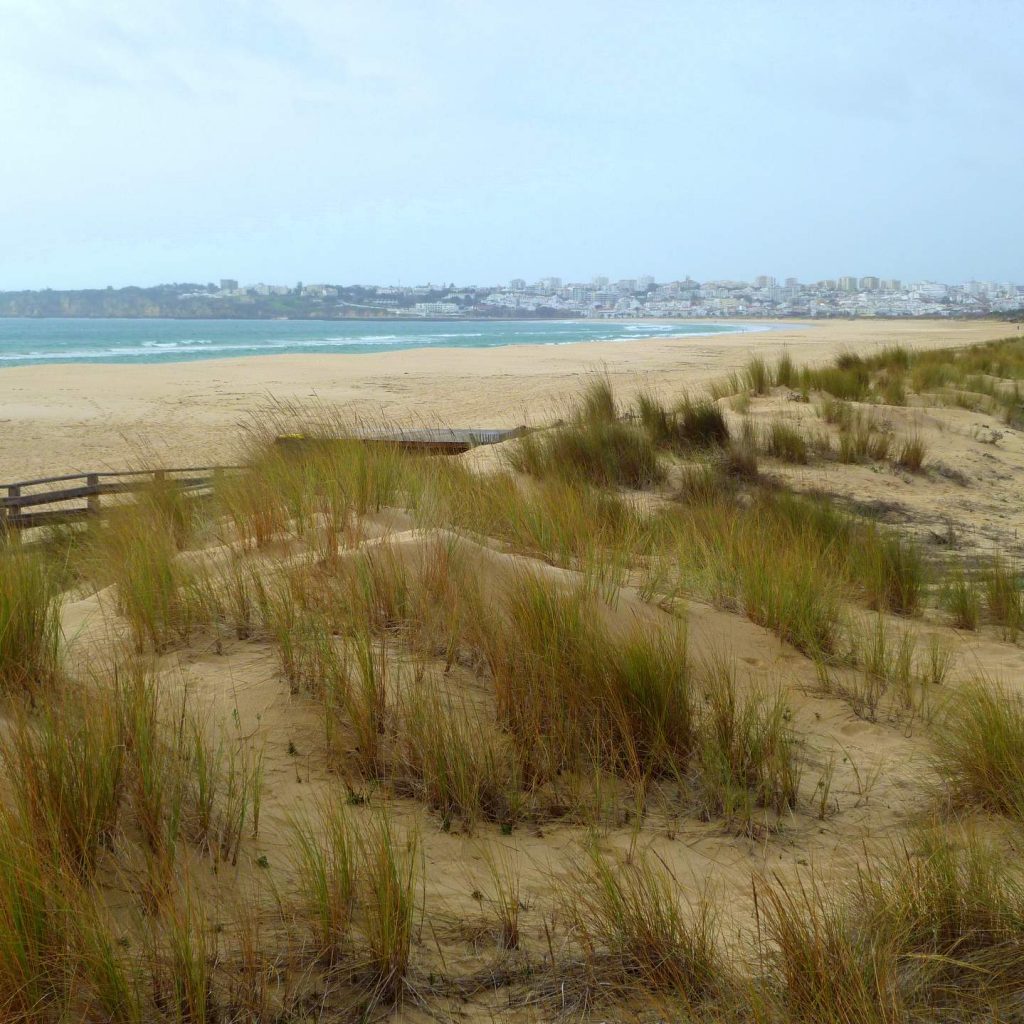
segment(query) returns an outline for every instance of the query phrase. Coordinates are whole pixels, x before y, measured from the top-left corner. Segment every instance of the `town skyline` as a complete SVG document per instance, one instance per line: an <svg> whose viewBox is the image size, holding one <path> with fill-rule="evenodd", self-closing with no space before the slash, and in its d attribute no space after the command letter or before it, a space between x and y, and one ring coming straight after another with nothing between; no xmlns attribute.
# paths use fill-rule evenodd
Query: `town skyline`
<svg viewBox="0 0 1024 1024"><path fill-rule="evenodd" d="M342 284L325 281L289 285L224 278L209 283L176 283L118 288L0 291L0 316L53 317L289 318L332 319L393 317L487 318L804 317L958 317L1013 313L1024 309L1024 285L1011 281L977 280L946 282L848 275L809 281L763 274L748 280L727 278L695 279L688 275L661 282L651 275L615 279L600 273L583 282L551 275L530 281L519 276L498 284Z"/></svg>

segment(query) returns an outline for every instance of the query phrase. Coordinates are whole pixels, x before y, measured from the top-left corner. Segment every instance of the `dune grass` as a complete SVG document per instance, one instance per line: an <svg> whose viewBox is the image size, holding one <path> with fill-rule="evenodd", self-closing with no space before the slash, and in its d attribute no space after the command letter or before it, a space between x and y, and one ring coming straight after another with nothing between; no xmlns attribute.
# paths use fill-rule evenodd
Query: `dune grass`
<svg viewBox="0 0 1024 1024"><path fill-rule="evenodd" d="M1015 564L997 555L986 568L983 576L985 607L990 620L1000 626L1006 639L1014 642L1024 623L1024 591L1022 587L1020 575Z"/></svg>
<svg viewBox="0 0 1024 1024"><path fill-rule="evenodd" d="M959 629L973 631L977 629L981 618L982 600L976 582L967 575L962 566L956 566L944 583L942 594L942 603L951 616L953 625Z"/></svg>
<svg viewBox="0 0 1024 1024"><path fill-rule="evenodd" d="M780 815L797 805L800 772L795 738L788 725L788 709L781 694L770 695L756 691L741 696L737 690L734 668L728 661L719 658L706 666L703 678L704 698L700 735L698 798L702 814L723 817L728 825L750 835L772 823L758 820L759 808Z"/></svg>
<svg viewBox="0 0 1024 1024"><path fill-rule="evenodd" d="M579 480L600 486L643 488L660 481L664 474L654 443L646 430L620 420L611 387L606 378L599 377L591 381L571 410L568 422L550 429L526 434L515 443L508 455L509 465L517 471L541 479Z"/></svg>
<svg viewBox="0 0 1024 1024"><path fill-rule="evenodd" d="M50 687L60 675L60 597L43 561L33 554L14 551L0 551L0 692L8 694L31 693Z"/></svg>
<svg viewBox="0 0 1024 1024"><path fill-rule="evenodd" d="M647 487L663 478L663 470L658 461L656 450L646 435L630 424L604 420L582 420L547 431L529 434L518 440L516 449L509 456L510 465L516 470L541 479L583 480L600 486Z"/></svg>
<svg viewBox="0 0 1024 1024"><path fill-rule="evenodd" d="M668 869L651 854L640 853L629 862L619 862L594 848L575 865L569 878L559 885L560 904L592 978L612 982L625 989L641 986L649 991L672 994L686 1004L696 1005L724 989L727 973L721 947L719 927L710 903L704 898L694 908L686 905L682 888Z"/></svg>
<svg viewBox="0 0 1024 1024"><path fill-rule="evenodd" d="M637 399L637 416L642 427L655 446L680 452L722 447L728 443L730 436L729 428L724 415L716 403L706 399L685 398L672 410L666 409L650 392L642 392Z"/></svg>
<svg viewBox="0 0 1024 1024"><path fill-rule="evenodd" d="M935 762L936 769L948 786L951 799L961 806L980 806L1016 819L1024 819L1024 706L1019 695L1001 686L982 680L964 688L950 706L940 725Z"/></svg>
<svg viewBox="0 0 1024 1024"><path fill-rule="evenodd" d="M797 427L780 419L774 419L768 426L765 442L765 448L768 454L784 462L802 465L808 463L808 445L806 439Z"/></svg>
<svg viewBox="0 0 1024 1024"><path fill-rule="evenodd" d="M763 886L757 894L768 960L786 1019L799 1021L846 1020L889 1022L919 1017L942 1020L977 1010L990 1013L1008 1010L1020 983L1024 961L1019 954L1024 917L1024 892L1018 867L1005 859L997 846L967 834L962 838L925 831L914 845L868 861L856 880L836 890L819 883Z"/></svg>
<svg viewBox="0 0 1024 1024"><path fill-rule="evenodd" d="M350 952L351 932L361 868L357 835L344 804L337 799L321 800L314 815L294 818L292 822L293 840L291 852L293 870L298 882L298 895L303 913L313 927L318 953L334 960Z"/></svg>
<svg viewBox="0 0 1024 1024"><path fill-rule="evenodd" d="M61 859L79 875L92 874L102 848L111 843L117 829L125 786L125 725L116 705L105 695L98 700L67 693L58 704L48 704L36 720L22 715L0 751L4 771L14 790L14 800L21 816L43 840L59 850Z"/></svg>
<svg viewBox="0 0 1024 1024"><path fill-rule="evenodd" d="M402 787L441 815L442 821L449 828L454 817L460 817L470 830L481 818L510 825L517 821L526 803L515 750L508 737L466 704L449 702L422 685L404 697L397 728L399 747L393 774Z"/></svg>
<svg viewBox="0 0 1024 1024"><path fill-rule="evenodd" d="M896 459L897 464L908 471L916 473L921 471L924 465L927 452L927 447L924 441L917 435L913 435L900 442Z"/></svg>

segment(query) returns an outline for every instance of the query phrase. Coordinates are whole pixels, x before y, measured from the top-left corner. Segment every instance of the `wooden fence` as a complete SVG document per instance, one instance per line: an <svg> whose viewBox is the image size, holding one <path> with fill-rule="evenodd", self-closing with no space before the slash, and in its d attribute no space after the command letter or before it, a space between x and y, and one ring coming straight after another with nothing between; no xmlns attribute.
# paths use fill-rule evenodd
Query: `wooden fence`
<svg viewBox="0 0 1024 1024"><path fill-rule="evenodd" d="M0 531L15 535L24 530L53 524L70 522L100 513L102 497L136 493L158 481L165 480L186 492L199 493L209 488L218 474L238 470L239 466L201 466L157 470L109 471L73 474L0 484Z"/></svg>
<svg viewBox="0 0 1024 1024"><path fill-rule="evenodd" d="M155 470L111 471L72 474L0 484L0 535L7 533L16 538L22 530L73 521L100 514L102 497L135 493L160 480L172 482L183 491L197 494L209 489L217 475L240 470L242 466L195 466ZM359 435L349 438L310 439L298 434L278 437L278 443L286 448L302 449L311 445L357 440L364 443L384 443L405 450L432 453L456 454L477 446L496 444L522 435L526 427L512 429L451 429L447 428L413 429Z"/></svg>

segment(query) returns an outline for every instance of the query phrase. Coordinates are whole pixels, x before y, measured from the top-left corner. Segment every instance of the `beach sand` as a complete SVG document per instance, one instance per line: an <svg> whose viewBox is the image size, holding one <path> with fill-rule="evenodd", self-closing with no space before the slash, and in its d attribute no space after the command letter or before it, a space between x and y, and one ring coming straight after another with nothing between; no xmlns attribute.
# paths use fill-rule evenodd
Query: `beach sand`
<svg viewBox="0 0 1024 1024"><path fill-rule="evenodd" d="M623 398L644 385L673 396L741 367L754 352L773 357L786 348L797 363L823 361L842 350L867 351L884 344L932 347L971 343L1015 334L1020 327L1002 322L870 321L795 322L761 333L477 349L426 349L362 355L287 355L134 366L80 364L14 367L0 370L0 482L89 470L122 469L135 464L204 464L232 460L241 427L271 401L318 401L340 407L348 415L387 419L401 425L505 426L554 420L590 372L605 370Z"/></svg>

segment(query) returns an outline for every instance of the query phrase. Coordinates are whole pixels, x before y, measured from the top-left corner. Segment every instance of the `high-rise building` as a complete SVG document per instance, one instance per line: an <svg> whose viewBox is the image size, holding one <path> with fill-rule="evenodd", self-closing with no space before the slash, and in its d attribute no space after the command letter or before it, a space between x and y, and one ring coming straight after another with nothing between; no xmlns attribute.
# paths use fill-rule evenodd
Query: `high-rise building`
<svg viewBox="0 0 1024 1024"><path fill-rule="evenodd" d="M879 278L872 276L866 276L861 278L860 279L859 286L861 291L875 291L879 289L880 283Z"/></svg>
<svg viewBox="0 0 1024 1024"><path fill-rule="evenodd" d="M526 283L524 279L510 279L509 288L512 291L524 291L526 287Z"/></svg>
<svg viewBox="0 0 1024 1024"><path fill-rule="evenodd" d="M795 277L787 277L785 280L785 286L788 288L794 288L799 287L799 280Z"/></svg>
<svg viewBox="0 0 1024 1024"><path fill-rule="evenodd" d="M765 275L762 275L754 278L754 286L757 288L767 288L771 287L776 283L773 277Z"/></svg>
<svg viewBox="0 0 1024 1024"><path fill-rule="evenodd" d="M225 291L234 291L238 290L238 281L234 279L220 279L220 290Z"/></svg>
<svg viewBox="0 0 1024 1024"><path fill-rule="evenodd" d="M654 285L655 281L653 277L649 275L638 277L637 284L640 291L645 291Z"/></svg>
<svg viewBox="0 0 1024 1024"><path fill-rule="evenodd" d="M848 292L852 293L858 291L858 278L851 276L843 276L838 279L838 287L840 291Z"/></svg>
<svg viewBox="0 0 1024 1024"><path fill-rule="evenodd" d="M881 290L895 292L901 290L901 281L898 279L883 279L880 283Z"/></svg>
<svg viewBox="0 0 1024 1024"><path fill-rule="evenodd" d="M592 285L597 288L603 288L607 286L609 282L609 278L605 276L598 276L600 275L592 277Z"/></svg>

